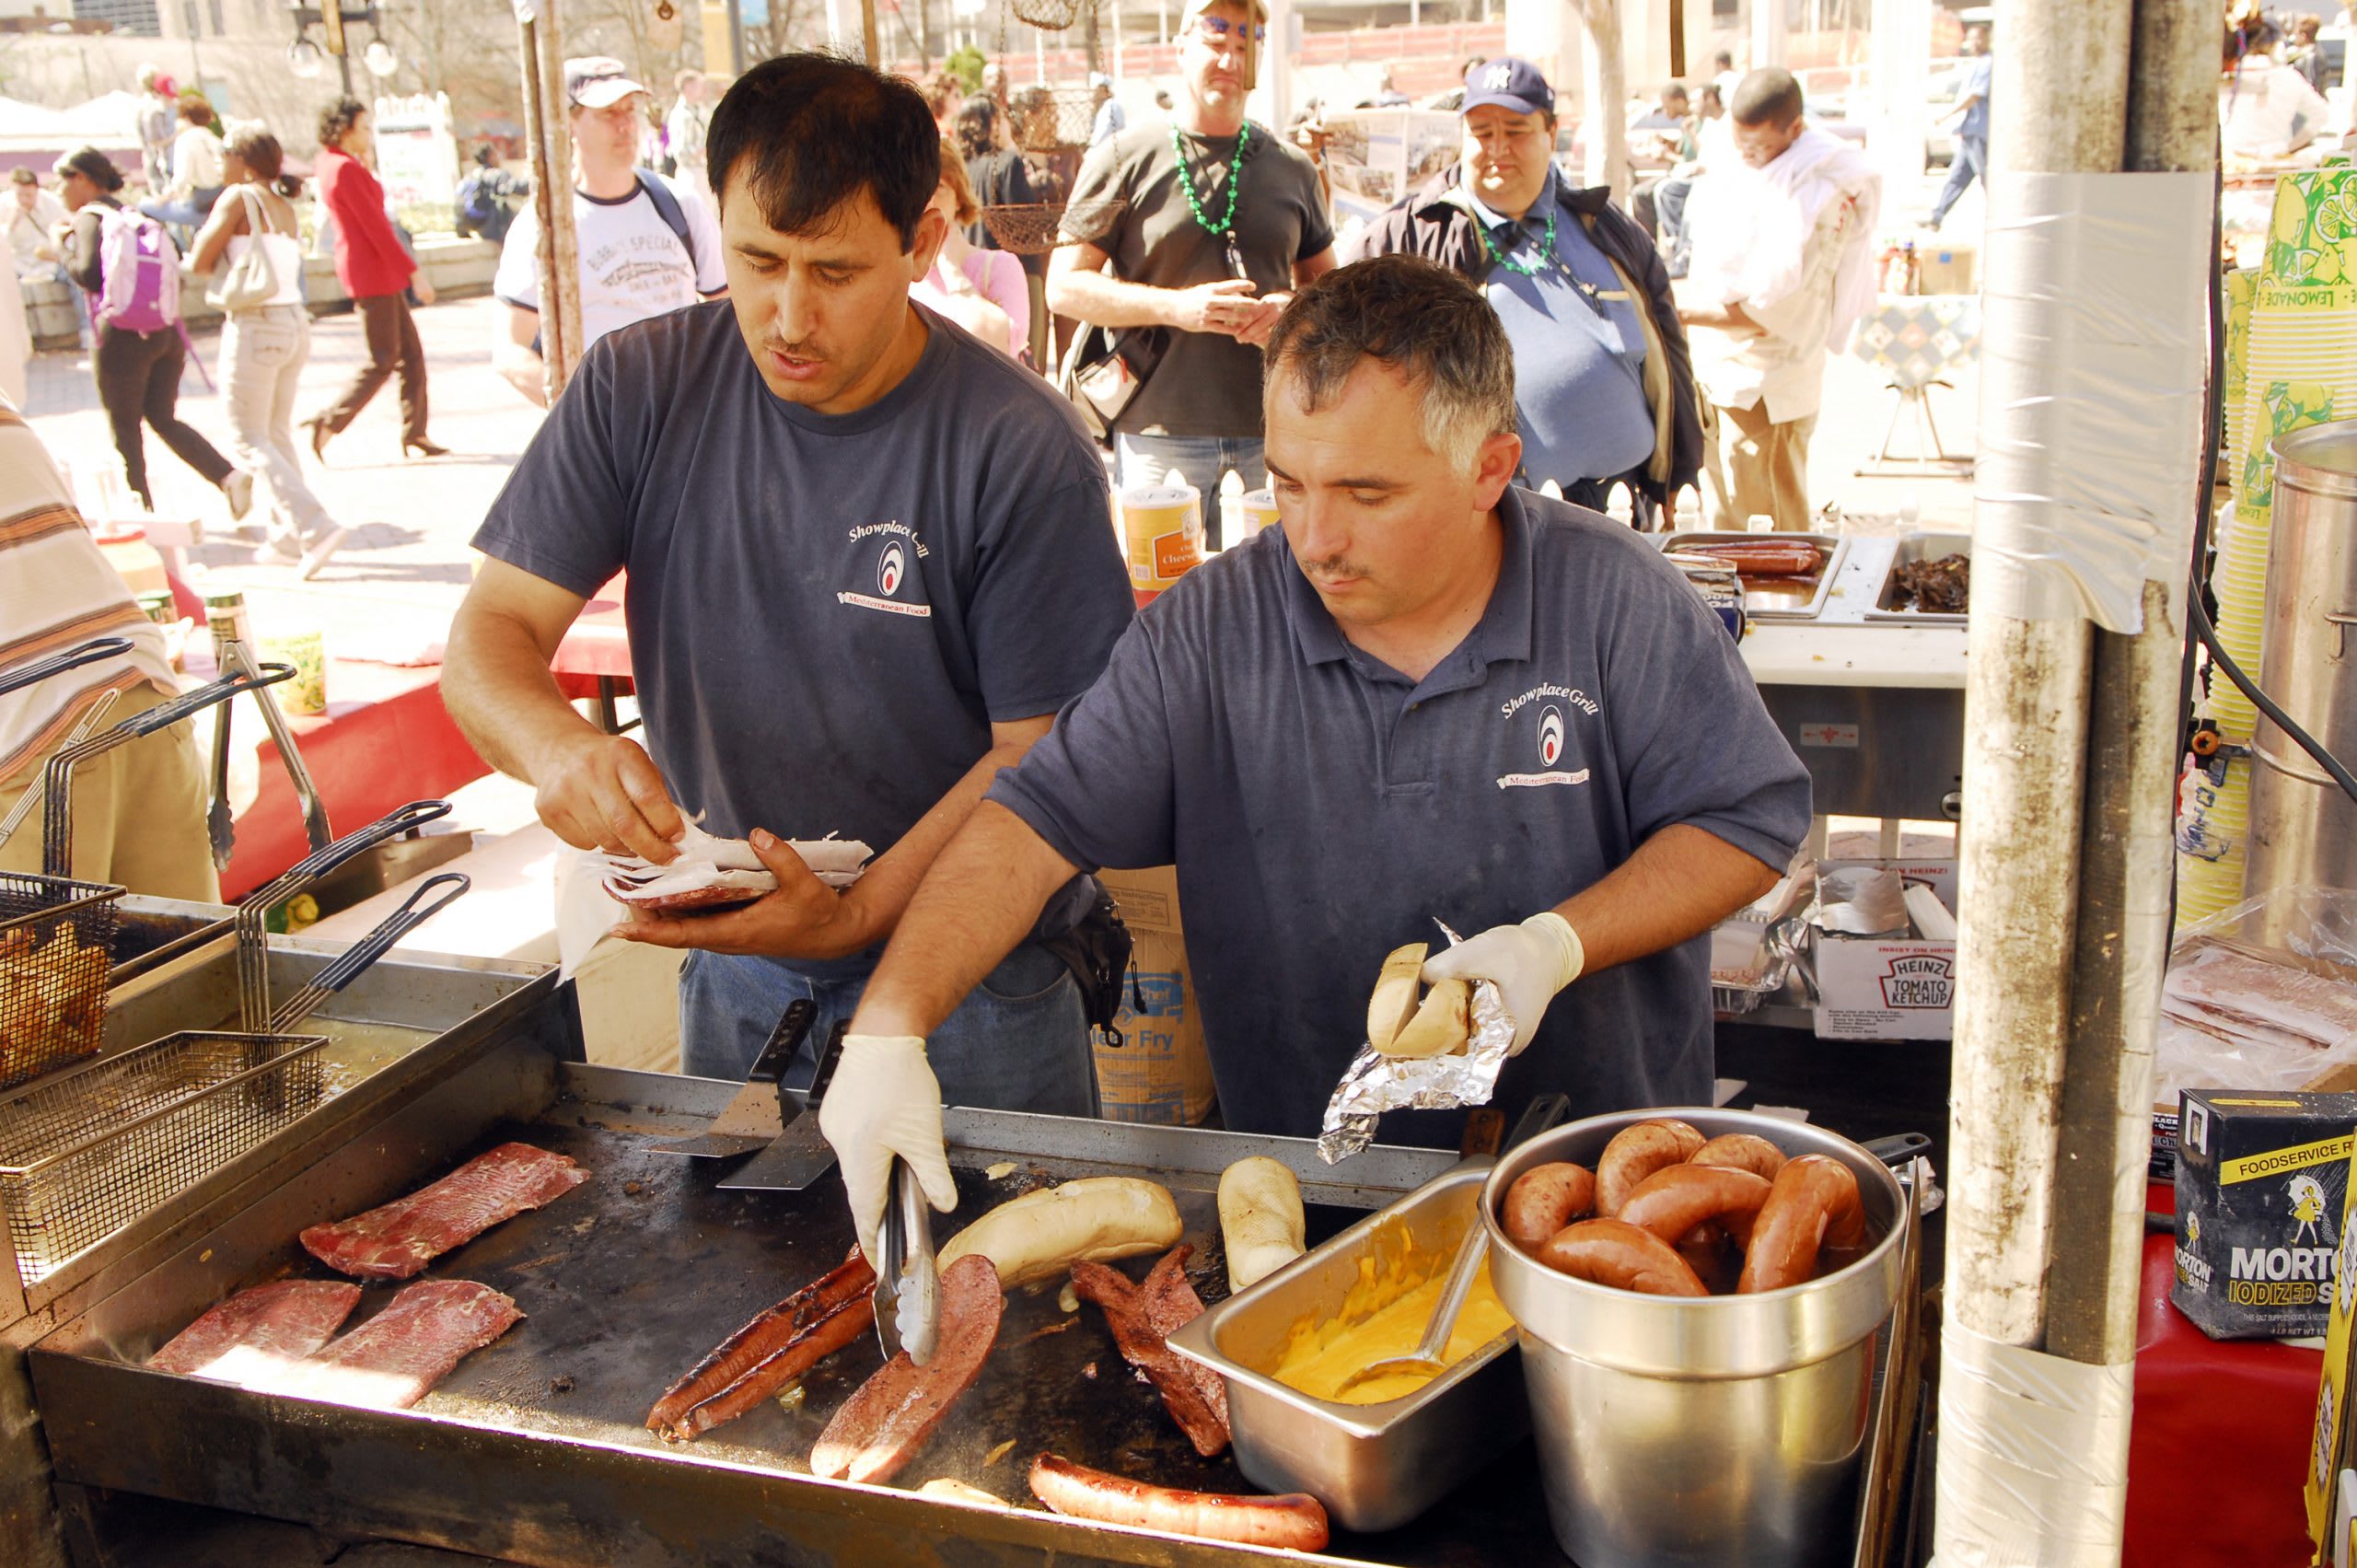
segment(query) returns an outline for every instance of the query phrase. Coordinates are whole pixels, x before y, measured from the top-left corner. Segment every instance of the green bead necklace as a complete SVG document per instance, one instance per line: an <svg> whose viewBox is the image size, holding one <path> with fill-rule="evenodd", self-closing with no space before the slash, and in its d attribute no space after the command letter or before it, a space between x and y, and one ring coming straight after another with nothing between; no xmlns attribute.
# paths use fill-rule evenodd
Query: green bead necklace
<svg viewBox="0 0 2357 1568"><path fill-rule="evenodd" d="M1493 261L1525 276L1535 276L1553 260L1556 237L1556 220L1553 211L1550 210L1546 217L1545 231L1540 246L1540 254L1538 262L1525 263L1500 250L1488 233L1487 226L1477 221L1475 226Z"/></svg>
<svg viewBox="0 0 2357 1568"><path fill-rule="evenodd" d="M1215 226L1206 218L1190 172L1180 132L1175 123L1170 130L1179 180L1188 204L1197 223L1208 233L1218 236L1229 234L1234 226L1240 183L1240 168L1248 137L1248 123L1239 128L1237 146L1231 162L1225 215Z"/></svg>

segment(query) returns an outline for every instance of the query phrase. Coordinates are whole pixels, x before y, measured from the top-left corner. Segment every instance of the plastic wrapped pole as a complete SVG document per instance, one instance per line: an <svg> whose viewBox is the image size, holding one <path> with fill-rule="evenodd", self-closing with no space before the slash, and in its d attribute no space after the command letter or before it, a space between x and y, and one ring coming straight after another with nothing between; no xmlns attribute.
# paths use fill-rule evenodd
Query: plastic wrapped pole
<svg viewBox="0 0 2357 1568"><path fill-rule="evenodd" d="M2041 615L2011 571L1995 582L1977 569L1968 634L1963 825L1960 832L1958 981L1952 1075L1952 1187L1945 1274L1948 1283L1935 1559L1952 1568L2002 1560L2045 1561L2035 1518L2007 1527L1983 1481L2013 1459L2003 1431L2017 1422L2014 1408L1987 1409L1986 1381L1953 1376L1958 1359L1985 1345L2037 1347L2043 1334L2061 1083L2069 1031L2091 659L2091 631L2078 617ZM2034 173L2118 170L2125 138L2130 0L2063 0L2063 15L2003 0L1996 18L1991 108L1991 195L2003 180ZM2042 449L1984 439L1979 468L1977 525L2009 543L2036 530L2038 505L1990 505L1988 496L2038 496ZM2041 393L2039 362L1991 313L1982 428L2002 431ZM2028 251L1991 247L1986 284L1991 298L2031 296L2039 286ZM2081 41L2069 51L2038 46L2056 35ZM1951 1449L1964 1474L1950 1476Z"/></svg>
<svg viewBox="0 0 2357 1568"><path fill-rule="evenodd" d="M2144 586L2144 621L2140 632L2095 633L2089 770L2070 1060L2062 1088L2061 1144L2072 1156L2057 1171L2056 1231L2076 1242L2058 1249L2049 1276L2048 1351L2096 1365L2133 1359L2157 1016L2168 950L2177 770L2184 741L2179 704L2185 620L2182 554L2166 579L2165 552ZM2130 171L2210 174L2215 168L2214 71L2216 8L2203 0L2136 0L2126 163ZM2189 519L2200 504L2197 473L2183 486L2175 515ZM2156 429L2197 447L2203 431ZM2185 346L2206 361L2206 331ZM2207 326L2198 307L2189 325Z"/></svg>

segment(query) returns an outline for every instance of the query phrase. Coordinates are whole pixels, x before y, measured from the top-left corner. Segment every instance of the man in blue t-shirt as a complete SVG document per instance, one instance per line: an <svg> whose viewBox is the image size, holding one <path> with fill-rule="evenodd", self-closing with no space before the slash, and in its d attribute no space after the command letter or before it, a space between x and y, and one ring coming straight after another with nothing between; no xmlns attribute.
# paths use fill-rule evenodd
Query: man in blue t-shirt
<svg viewBox="0 0 2357 1568"><path fill-rule="evenodd" d="M927 877L861 1002L851 1040L912 1053L1077 868L1175 864L1207 1043L1226 1127L1307 1134L1365 1033L1368 993L1387 953L1446 923L1469 939L1428 961L1424 978L1490 978L1516 1024L1517 1048L1494 1097L1510 1118L1536 1092L1567 1091L1577 1113L1708 1102L1713 1074L1708 931L1774 883L1808 829L1809 784L1721 624L1656 550L1621 526L1509 484L1520 461L1511 351L1496 315L1465 280L1426 261L1399 255L1343 267L1304 290L1272 329L1265 397L1267 451L1282 524L1225 552L1155 601L1120 640L1103 678L990 794ZM900 1156L921 1171L942 1167L939 1134L861 1110L860 1065L848 1058L820 1119L847 1168ZM1403 1111L1384 1119L1385 1141L1453 1143L1462 1118Z"/></svg>
<svg viewBox="0 0 2357 1568"><path fill-rule="evenodd" d="M762 63L738 80L714 112L707 137L731 295L611 331L595 344L489 513L474 544L489 558L453 624L443 691L454 716L487 760L537 786L540 816L566 842L668 862L692 815L715 834L749 837L780 889L736 912L630 922L619 935L692 951L681 980L682 1066L703 1076L741 1076L792 999L818 1002L817 1039L848 1013L910 894L999 769L1016 762L1098 672L1134 607L1109 525L1103 465L1069 408L1039 379L907 299L941 246L938 137L922 98L907 84L835 57L800 53ZM905 1098L1026 1109L1088 1115L1097 1104L1081 1001L1060 958L1023 943L944 1029L948 1045L889 1087ZM649 745L599 732L565 703L547 673L552 656L587 598L625 567L632 661ZM835 833L879 851L857 885L836 895L784 842ZM1031 935L1059 936L1094 891L1074 887Z"/></svg>
<svg viewBox="0 0 2357 1568"><path fill-rule="evenodd" d="M1928 229L1938 231L1951 209L1976 178L1987 181L1989 101L1993 63L1989 52L1990 33L1986 24L1975 24L1964 35L1957 104L1943 118L1959 121L1948 177L1927 223Z"/></svg>
<svg viewBox="0 0 2357 1568"><path fill-rule="evenodd" d="M1640 524L1671 506L1675 491L1695 482L1702 453L1701 419L1684 330L1679 324L1667 271L1650 237L1610 202L1608 188L1573 189L1554 166L1555 97L1542 74L1527 61L1502 56L1469 71L1465 81L1462 160L1384 212L1344 248L1344 260L1406 251L1458 271L1485 292L1514 350L1523 483L1535 489L1550 482L1573 504L1603 512L1614 487L1627 486Z"/></svg>

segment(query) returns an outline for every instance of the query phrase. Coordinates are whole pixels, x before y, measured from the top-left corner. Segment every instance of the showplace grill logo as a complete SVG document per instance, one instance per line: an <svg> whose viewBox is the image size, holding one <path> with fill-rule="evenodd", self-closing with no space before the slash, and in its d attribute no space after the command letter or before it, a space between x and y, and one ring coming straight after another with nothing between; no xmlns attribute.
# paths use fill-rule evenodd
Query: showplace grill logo
<svg viewBox="0 0 2357 1568"><path fill-rule="evenodd" d="M877 559L873 576L877 594L841 591L837 595L839 603L904 616L930 618L931 609L928 603L901 601L896 596L907 578L909 552L912 545L920 558L926 553L922 545L897 538L888 540Z"/></svg>
<svg viewBox="0 0 2357 1568"><path fill-rule="evenodd" d="M1567 742L1567 723L1562 709L1550 703L1539 714L1537 749L1541 772L1511 772L1495 780L1499 789L1581 784L1588 781L1589 770L1559 771L1556 766L1562 759Z"/></svg>

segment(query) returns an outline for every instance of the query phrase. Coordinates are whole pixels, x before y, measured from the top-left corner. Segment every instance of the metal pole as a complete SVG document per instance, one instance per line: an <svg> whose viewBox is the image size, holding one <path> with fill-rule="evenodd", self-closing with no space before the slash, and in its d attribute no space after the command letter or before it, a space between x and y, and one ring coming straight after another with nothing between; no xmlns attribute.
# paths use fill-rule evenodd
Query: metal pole
<svg viewBox="0 0 2357 1568"><path fill-rule="evenodd" d="M2131 636L2096 631L2089 777L2072 1039L2062 1093L2061 1135L2073 1158L2061 1161L2056 1179L2055 1232L2078 1241L2057 1249L2049 1277L2047 1350L2096 1365L2126 1362L2134 1355L2143 1179L2149 1151L2154 1041L2168 946L2177 765L2183 747L2179 688L2185 619L2180 582L2145 584L2143 631ZM2216 13L2204 0L2134 0L2126 167L2142 172L2204 171L2215 166L2214 64ZM2200 499L2188 492L2182 506L2189 517Z"/></svg>

